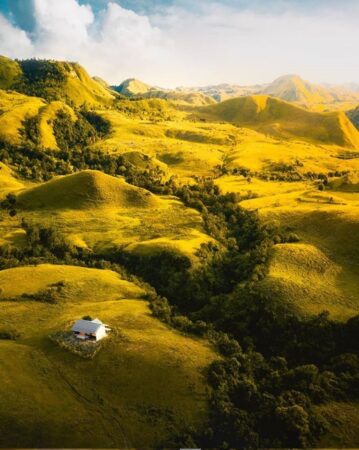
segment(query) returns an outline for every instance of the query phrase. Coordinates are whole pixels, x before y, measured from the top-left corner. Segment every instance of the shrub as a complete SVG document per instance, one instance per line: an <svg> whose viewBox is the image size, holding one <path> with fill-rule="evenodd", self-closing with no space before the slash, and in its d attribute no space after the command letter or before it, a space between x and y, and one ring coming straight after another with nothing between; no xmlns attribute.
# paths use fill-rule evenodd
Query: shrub
<svg viewBox="0 0 359 450"><path fill-rule="evenodd" d="M16 330L12 329L4 330L6 329L0 329L0 340L15 340L19 338L20 337L20 333Z"/></svg>

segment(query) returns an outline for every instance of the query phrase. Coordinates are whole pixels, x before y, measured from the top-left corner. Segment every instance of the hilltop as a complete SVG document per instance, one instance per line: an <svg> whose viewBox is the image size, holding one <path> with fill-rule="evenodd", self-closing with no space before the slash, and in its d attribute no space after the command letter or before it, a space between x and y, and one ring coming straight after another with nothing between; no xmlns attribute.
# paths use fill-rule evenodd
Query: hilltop
<svg viewBox="0 0 359 450"><path fill-rule="evenodd" d="M318 84L314 84L304 80L297 75L286 75L276 79L266 87L259 90L258 93L270 95L287 101L298 103L305 106L326 105L348 102L359 102L359 96L357 92L353 92L347 89L335 86L326 87Z"/></svg>
<svg viewBox="0 0 359 450"><path fill-rule="evenodd" d="M301 138L305 140L334 144L345 147L355 148L359 147L359 133L343 112L334 112L326 113L312 112L300 107L278 99L263 95L259 95L228 100L219 104L202 108L197 115L200 119L231 122L243 127L253 128L261 132L271 134L276 136Z"/></svg>
<svg viewBox="0 0 359 450"><path fill-rule="evenodd" d="M147 93L152 90L156 90L153 87L140 81L134 78L131 78L124 81L119 85L115 86L116 85L112 86L112 89L119 93L129 97L146 94Z"/></svg>
<svg viewBox="0 0 359 450"><path fill-rule="evenodd" d="M269 83L245 86L234 84L224 84L187 88L186 90L194 92L199 92L214 99L219 102L233 98L238 97L254 95L269 95L287 101L296 103L307 108L317 110L348 109L359 102L359 94L356 85L329 85L315 84L305 80L297 75L284 75ZM181 91L186 88L177 88Z"/></svg>
<svg viewBox="0 0 359 450"><path fill-rule="evenodd" d="M101 207L111 207L116 206L120 208L147 208L154 207L159 203L154 195L144 189L138 188L128 184L124 180L107 175L99 171L86 170L78 173L55 179L36 187L30 189L19 194L18 199L19 205L25 209L81 209Z"/></svg>
<svg viewBox="0 0 359 450"><path fill-rule="evenodd" d="M195 92L189 89L187 90L179 90L163 89L151 86L136 79L128 79L117 86L111 86L115 91L127 97L134 98L143 98L147 99L156 98L168 100L179 105L186 105L203 106L211 104L216 102L211 97L200 92Z"/></svg>
<svg viewBox="0 0 359 450"><path fill-rule="evenodd" d="M85 69L77 63L48 60L34 60L36 59L15 61L1 56L0 63L0 88L12 90L31 96L41 97L49 101L56 100L60 100L75 106L87 105L91 106L109 105L116 96L104 87L102 83L90 77Z"/></svg>

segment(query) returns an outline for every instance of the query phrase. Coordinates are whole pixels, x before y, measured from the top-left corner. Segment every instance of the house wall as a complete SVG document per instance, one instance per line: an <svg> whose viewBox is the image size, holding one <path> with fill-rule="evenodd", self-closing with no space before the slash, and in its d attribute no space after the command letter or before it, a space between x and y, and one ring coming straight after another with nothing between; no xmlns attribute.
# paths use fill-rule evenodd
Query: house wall
<svg viewBox="0 0 359 450"><path fill-rule="evenodd" d="M106 332L105 327L101 327L97 330L96 335L96 340L100 340L104 338L106 336Z"/></svg>

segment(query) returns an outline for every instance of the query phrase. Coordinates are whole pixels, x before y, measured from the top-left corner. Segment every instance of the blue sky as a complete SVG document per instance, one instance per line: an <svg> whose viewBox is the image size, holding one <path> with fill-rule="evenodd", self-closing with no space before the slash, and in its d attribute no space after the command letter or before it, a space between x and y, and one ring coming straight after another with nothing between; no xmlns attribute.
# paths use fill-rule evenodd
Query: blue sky
<svg viewBox="0 0 359 450"><path fill-rule="evenodd" d="M353 81L359 83L359 62L356 57L359 38L359 1L353 0L111 0L0 0L0 53L13 58L38 57L75 60L83 64L93 74L99 75L112 83L117 83L128 77L136 77L152 84L165 86L211 84L225 82L248 84L270 81L276 77L288 73L297 73L310 81L338 83Z"/></svg>

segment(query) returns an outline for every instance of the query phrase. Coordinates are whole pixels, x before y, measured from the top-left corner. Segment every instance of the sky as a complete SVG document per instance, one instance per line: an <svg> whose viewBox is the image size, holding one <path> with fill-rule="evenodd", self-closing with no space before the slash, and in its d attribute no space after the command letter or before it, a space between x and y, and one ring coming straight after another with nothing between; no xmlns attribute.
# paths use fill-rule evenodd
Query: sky
<svg viewBox="0 0 359 450"><path fill-rule="evenodd" d="M332 83L359 82L359 62L358 53L359 31L359 0L68 0L0 0L0 54L19 59L32 57L76 61L83 65L92 75L100 76L111 84L118 84L127 78L136 78L153 85L165 87L192 86L226 83L245 85L268 82L284 74L297 74L310 81Z"/></svg>

